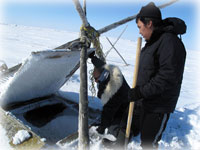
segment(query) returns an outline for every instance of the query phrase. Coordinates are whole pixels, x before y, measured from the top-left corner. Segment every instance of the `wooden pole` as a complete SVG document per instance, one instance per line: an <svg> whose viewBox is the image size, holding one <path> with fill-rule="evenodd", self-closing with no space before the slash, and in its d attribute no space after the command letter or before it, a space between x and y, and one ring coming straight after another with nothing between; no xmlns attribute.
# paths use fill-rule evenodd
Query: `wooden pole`
<svg viewBox="0 0 200 150"><path fill-rule="evenodd" d="M83 10L86 17L87 12L86 11L86 0L84 0L83 6Z"/></svg>
<svg viewBox="0 0 200 150"><path fill-rule="evenodd" d="M88 94L87 75L87 47L83 44L83 46L80 53L80 86L79 105L79 138L78 149L81 150L89 150L89 140L88 121ZM73 0L75 4L77 11L78 11L82 21L83 25L83 27L85 27L89 26L89 24L85 15L86 11L86 6L84 10L84 12L78 0ZM82 43L86 42L86 38L85 31L83 30L81 30L81 37L80 39ZM86 1L84 0L84 5L86 5L85 3Z"/></svg>
<svg viewBox="0 0 200 150"><path fill-rule="evenodd" d="M131 21L136 18L137 14L126 18L114 23L107 26L103 28L98 30L99 33L101 34L106 32L117 27L130 21ZM165 4L158 6L158 8L163 8L172 4L176 2L177 1L179 0L171 0L171 1Z"/></svg>
<svg viewBox="0 0 200 150"><path fill-rule="evenodd" d="M140 53L141 49L142 39L143 38L139 37L137 43L136 57L135 62L135 66L134 70L133 81L132 88L135 88L137 80L138 73L139 63ZM127 124L126 132L125 137L125 149L126 149L128 144L130 133L131 126L133 113L134 107L134 102L130 102L129 109Z"/></svg>
<svg viewBox="0 0 200 150"><path fill-rule="evenodd" d="M115 28L126 23L135 19L137 15L136 13L135 15L128 17L117 22L111 24L107 26L105 26L105 27L98 30L97 31L101 34L102 34ZM70 47L71 43L75 41L80 41L79 37L78 39L73 40L69 42L55 48L56 49L68 49L66 48ZM171 1L165 4L158 6L160 8L164 8L178 1L179 0L171 0ZM78 0L74 0L72 1L76 1ZM84 19L85 14L83 17ZM87 21L86 25L88 23Z"/></svg>
<svg viewBox="0 0 200 150"><path fill-rule="evenodd" d="M79 148L77 149L82 150L88 150L89 148L89 139L88 122L88 93L87 76L87 63L86 59L87 57L87 47L83 46L82 51L81 49L80 60L80 88L79 105L79 146L78 144Z"/></svg>
<svg viewBox="0 0 200 150"><path fill-rule="evenodd" d="M80 4L79 0L73 0L73 1L75 5L76 9L78 12L83 24L83 26L87 27L88 25L89 27L89 24L86 17L84 12Z"/></svg>

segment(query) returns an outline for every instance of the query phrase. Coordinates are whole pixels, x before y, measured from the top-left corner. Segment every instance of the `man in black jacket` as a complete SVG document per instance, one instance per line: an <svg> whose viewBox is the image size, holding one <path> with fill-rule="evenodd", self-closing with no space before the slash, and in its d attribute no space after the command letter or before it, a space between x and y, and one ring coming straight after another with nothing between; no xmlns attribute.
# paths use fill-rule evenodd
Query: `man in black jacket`
<svg viewBox="0 0 200 150"><path fill-rule="evenodd" d="M105 62L104 62L98 58L92 53L89 57L91 58L92 64L93 62L95 68L94 69L93 76L98 87L98 91L97 95L101 100L103 104L103 108L101 116L101 122L98 128L97 129L98 133L103 134L106 128L108 128L108 133L114 135L117 139L118 140L114 142L115 146L118 146L123 145L124 140L125 136L125 132L127 120L129 101L128 100L128 92L130 88L120 70L117 66L105 64ZM104 143L108 146L113 146L110 142L105 140L104 138ZM135 125L134 130L134 134L138 134L139 130Z"/></svg>
<svg viewBox="0 0 200 150"><path fill-rule="evenodd" d="M186 27L185 23L181 19L175 18L169 18L162 20L160 9L151 2L147 5L141 8L140 12L137 16L136 21L140 33L146 41L145 45L141 51L137 84L136 88L131 89L129 93L129 101L140 102L142 106L140 119L141 145L143 149L152 149L158 147L158 142L161 138L162 134L165 129L168 120L170 115L174 110L176 106L180 91L183 75L186 53L184 46L181 40L177 35L180 34L184 34L186 31Z"/></svg>

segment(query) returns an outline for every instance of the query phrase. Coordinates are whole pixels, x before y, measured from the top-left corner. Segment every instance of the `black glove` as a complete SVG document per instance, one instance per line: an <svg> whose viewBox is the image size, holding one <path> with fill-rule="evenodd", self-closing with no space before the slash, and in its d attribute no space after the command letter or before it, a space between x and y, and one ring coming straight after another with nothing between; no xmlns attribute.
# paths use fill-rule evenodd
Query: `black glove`
<svg viewBox="0 0 200 150"><path fill-rule="evenodd" d="M136 88L131 88L128 93L128 98L130 102L135 102L141 99L142 97L142 95L140 91L139 87L134 87Z"/></svg>
<svg viewBox="0 0 200 150"><path fill-rule="evenodd" d="M100 124L100 122L96 122L92 123L92 126L99 126Z"/></svg>
<svg viewBox="0 0 200 150"><path fill-rule="evenodd" d="M95 55L95 51L91 52L88 56L89 58L93 58Z"/></svg>
<svg viewBox="0 0 200 150"><path fill-rule="evenodd" d="M103 134L105 130L105 127L101 126L99 126L96 130L99 134Z"/></svg>

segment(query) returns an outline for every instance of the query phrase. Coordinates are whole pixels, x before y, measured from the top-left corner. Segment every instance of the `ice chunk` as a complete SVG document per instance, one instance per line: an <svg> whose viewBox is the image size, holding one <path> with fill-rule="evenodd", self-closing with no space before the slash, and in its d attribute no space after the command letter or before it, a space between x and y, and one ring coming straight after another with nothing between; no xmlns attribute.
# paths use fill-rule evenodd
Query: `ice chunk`
<svg viewBox="0 0 200 150"><path fill-rule="evenodd" d="M31 134L27 131L25 130L21 130L17 132L13 138L13 144L16 145L17 145L31 138Z"/></svg>

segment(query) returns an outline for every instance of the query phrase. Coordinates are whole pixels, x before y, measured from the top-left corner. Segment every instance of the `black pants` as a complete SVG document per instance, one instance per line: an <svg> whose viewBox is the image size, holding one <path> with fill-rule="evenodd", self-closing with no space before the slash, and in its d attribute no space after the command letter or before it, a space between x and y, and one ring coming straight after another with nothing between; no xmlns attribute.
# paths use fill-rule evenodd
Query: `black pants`
<svg viewBox="0 0 200 150"><path fill-rule="evenodd" d="M131 128L131 136L137 136L140 132L141 134L141 147L144 149L148 150L157 149L158 147L158 142L159 142L166 127L170 114L168 113L154 113L143 110L142 103L138 102L136 102L134 108L132 123ZM117 142L123 145L123 144L125 137L126 123L127 125L128 108L127 110L124 114L123 118L120 123L120 127L118 122L117 126L115 126L112 125L113 127L110 133L116 136L117 138Z"/></svg>
<svg viewBox="0 0 200 150"><path fill-rule="evenodd" d="M134 127L135 126L137 130L139 128L141 135L141 147L144 149L149 149L149 150L158 148L158 142L159 142L166 127L170 114L168 113L155 113L149 112L144 110L141 104L140 103L138 107L136 103L136 109L138 110L134 110L137 112L136 117L133 118L133 125L135 121L135 125L134 125L132 130L134 130ZM138 120L139 117L139 121ZM137 123L139 122L139 124Z"/></svg>

